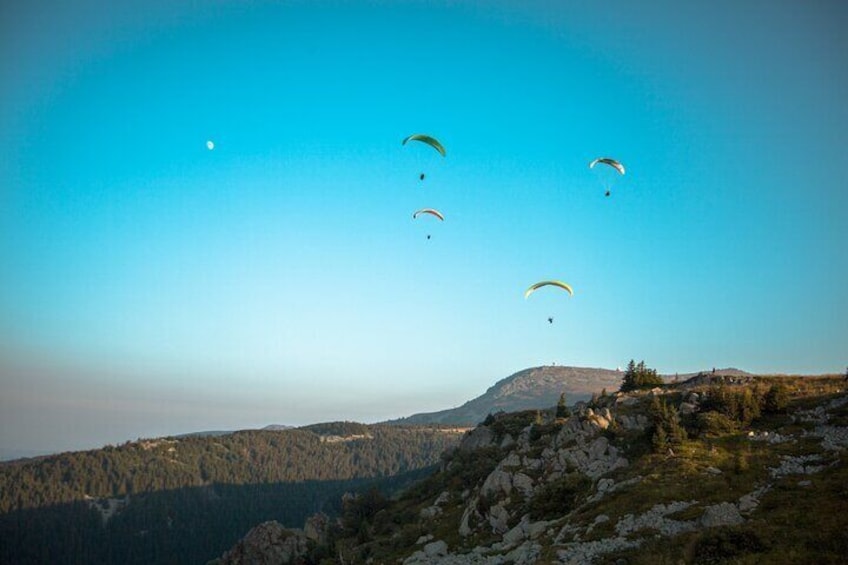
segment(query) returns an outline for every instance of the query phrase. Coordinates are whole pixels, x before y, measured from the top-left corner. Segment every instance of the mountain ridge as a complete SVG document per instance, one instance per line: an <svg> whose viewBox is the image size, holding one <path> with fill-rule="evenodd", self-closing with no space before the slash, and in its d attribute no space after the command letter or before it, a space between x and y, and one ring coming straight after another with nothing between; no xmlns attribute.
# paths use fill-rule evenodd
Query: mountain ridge
<svg viewBox="0 0 848 565"><path fill-rule="evenodd" d="M392 425L405 424L444 424L473 426L485 419L488 414L499 412L508 412L555 405L563 391L569 404L590 399L593 394L600 393L604 389L617 390L624 373L618 370L551 365L543 365L522 370L498 381L479 396L466 402L459 407L432 412L419 413L385 422Z"/></svg>

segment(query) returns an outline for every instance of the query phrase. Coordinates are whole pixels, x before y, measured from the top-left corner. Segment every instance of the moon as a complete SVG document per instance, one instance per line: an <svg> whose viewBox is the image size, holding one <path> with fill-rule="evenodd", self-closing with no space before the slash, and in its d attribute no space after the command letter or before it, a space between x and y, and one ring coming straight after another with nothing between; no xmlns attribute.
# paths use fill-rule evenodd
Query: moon
<svg viewBox="0 0 848 565"><path fill-rule="evenodd" d="M215 146L214 142L211 140L207 140L206 142L206 146L209 151L213 150Z"/></svg>

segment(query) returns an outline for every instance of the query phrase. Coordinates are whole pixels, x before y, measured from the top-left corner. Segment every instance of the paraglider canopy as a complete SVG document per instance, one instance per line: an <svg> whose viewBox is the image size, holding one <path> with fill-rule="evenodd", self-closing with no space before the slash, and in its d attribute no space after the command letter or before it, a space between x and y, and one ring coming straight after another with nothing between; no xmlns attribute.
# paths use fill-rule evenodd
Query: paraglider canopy
<svg viewBox="0 0 848 565"><path fill-rule="evenodd" d="M527 298L538 289L547 286L554 286L562 289L568 292L570 296L573 295L573 291L570 285L564 282L556 280L551 280L547 281L542 281L534 284L529 287L525 292L525 299Z"/></svg>
<svg viewBox="0 0 848 565"><path fill-rule="evenodd" d="M433 216L437 218L441 221L444 221L444 215L437 210L430 208L425 208L417 211L413 213L413 219L417 219L418 216L424 214L428 214Z"/></svg>
<svg viewBox="0 0 848 565"><path fill-rule="evenodd" d="M602 157L594 160L589 164L590 169L594 167L597 163L605 164L616 169L620 174L625 175L625 168L622 163L614 159L607 157Z"/></svg>
<svg viewBox="0 0 848 565"><path fill-rule="evenodd" d="M406 145L410 141L418 141L431 146L444 157L446 156L446 151L443 145L434 137L424 134L414 134L409 136L402 141L402 145Z"/></svg>

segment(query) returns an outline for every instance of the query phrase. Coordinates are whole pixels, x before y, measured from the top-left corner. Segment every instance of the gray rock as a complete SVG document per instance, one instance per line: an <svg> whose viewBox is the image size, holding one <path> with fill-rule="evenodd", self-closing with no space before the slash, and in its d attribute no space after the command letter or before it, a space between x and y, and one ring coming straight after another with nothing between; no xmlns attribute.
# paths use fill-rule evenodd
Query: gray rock
<svg viewBox="0 0 848 565"><path fill-rule="evenodd" d="M613 479L607 478L603 478L598 481L597 486L597 492L603 493L610 489L615 483Z"/></svg>
<svg viewBox="0 0 848 565"><path fill-rule="evenodd" d="M327 542L330 523L329 517L325 514L319 512L307 518L304 527L304 533L307 539L315 542L318 544L322 544Z"/></svg>
<svg viewBox="0 0 848 565"><path fill-rule="evenodd" d="M734 504L727 502L707 507L704 512L699 521L700 525L707 528L713 527L737 525L745 521Z"/></svg>
<svg viewBox="0 0 848 565"><path fill-rule="evenodd" d="M616 531L619 536L625 537L637 531L647 529L658 530L661 535L670 536L695 530L695 523L688 521L682 521L666 518L666 516L683 510L691 506L695 501L686 502L678 501L667 504L657 504L643 514L636 516L629 514L622 517L615 526Z"/></svg>
<svg viewBox="0 0 848 565"><path fill-rule="evenodd" d="M422 509L419 514L422 519L432 519L442 514L443 512L442 508L434 505L435 506L426 507Z"/></svg>
<svg viewBox="0 0 848 565"><path fill-rule="evenodd" d="M606 437L600 436L595 439L593 443L589 446L588 450L588 454L590 458L595 459L601 458L606 451L609 444L609 442Z"/></svg>
<svg viewBox="0 0 848 565"><path fill-rule="evenodd" d="M506 434L503 438L500 445L501 449L507 449L515 445L516 443L515 439L509 434Z"/></svg>
<svg viewBox="0 0 848 565"><path fill-rule="evenodd" d="M479 493L482 497L497 496L503 494L508 496L511 492L513 487L511 474L498 468L491 472L484 482Z"/></svg>
<svg viewBox="0 0 848 565"><path fill-rule="evenodd" d="M502 540L506 547L512 547L522 542L529 537L528 531L529 521L528 517L525 516L517 525L504 534Z"/></svg>
<svg viewBox="0 0 848 565"><path fill-rule="evenodd" d="M737 507L740 513L746 513L751 511L755 509L759 504L759 500L752 494L746 494L740 498L737 504Z"/></svg>
<svg viewBox="0 0 848 565"><path fill-rule="evenodd" d="M429 557L443 556L447 554L448 550L447 543L441 540L437 540L426 544L423 549L424 554Z"/></svg>
<svg viewBox="0 0 848 565"><path fill-rule="evenodd" d="M538 544L528 541L503 556L503 562L496 559L490 563L493 565L499 563L519 565L534 565L539 563L539 559L542 549Z"/></svg>
<svg viewBox="0 0 848 565"><path fill-rule="evenodd" d="M448 491L443 491L437 498L434 503L435 506L441 506L445 504L450 501L451 496Z"/></svg>
<svg viewBox="0 0 848 565"><path fill-rule="evenodd" d="M516 473L512 478L512 484L515 489L522 494L523 498L530 498L533 494L534 490L533 481L529 476L523 473Z"/></svg>
<svg viewBox="0 0 848 565"><path fill-rule="evenodd" d="M547 521L530 522L527 527L527 534L530 539L536 539L545 533L550 526L552 522Z"/></svg>
<svg viewBox="0 0 848 565"><path fill-rule="evenodd" d="M275 565L293 562L307 553L307 537L301 530L292 530L285 528L276 521L267 521L253 528L231 549L214 562L220 565L238 565L242 564L261 565Z"/></svg>
<svg viewBox="0 0 848 565"><path fill-rule="evenodd" d="M487 447L493 444L495 437L493 432L487 426L478 426L466 434L461 441L458 449L466 451L472 451L483 447Z"/></svg>
<svg viewBox="0 0 848 565"><path fill-rule="evenodd" d="M508 524L511 516L502 503L492 506L489 510L488 521L494 533L499 534L503 534L509 530Z"/></svg>
<svg viewBox="0 0 848 565"><path fill-rule="evenodd" d="M631 541L621 537L615 537L596 541L584 542L576 542L565 544L565 549L561 550L557 552L557 557L560 563L571 565L584 565L592 563L596 558L605 554L637 547L641 544L641 540L635 540Z"/></svg>
<svg viewBox="0 0 848 565"><path fill-rule="evenodd" d="M472 499L470 503L466 507L460 521L459 532L460 536L465 537L469 536L473 532L474 526L483 520L482 517L475 507L477 507L476 500Z"/></svg>
<svg viewBox="0 0 848 565"><path fill-rule="evenodd" d="M679 410L680 414L687 415L692 414L698 410L698 406L694 404L686 402L680 403Z"/></svg>

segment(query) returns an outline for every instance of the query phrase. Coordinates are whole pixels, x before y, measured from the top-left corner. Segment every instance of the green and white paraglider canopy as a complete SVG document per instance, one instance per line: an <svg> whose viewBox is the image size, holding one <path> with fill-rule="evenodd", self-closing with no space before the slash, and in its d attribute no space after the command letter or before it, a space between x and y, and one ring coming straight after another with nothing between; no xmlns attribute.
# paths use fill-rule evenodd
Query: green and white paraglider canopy
<svg viewBox="0 0 848 565"><path fill-rule="evenodd" d="M418 141L426 144L430 146L440 153L444 158L446 155L446 151L443 145L434 137L424 134L414 134L409 136L402 141L402 145L406 145L410 141Z"/></svg>

